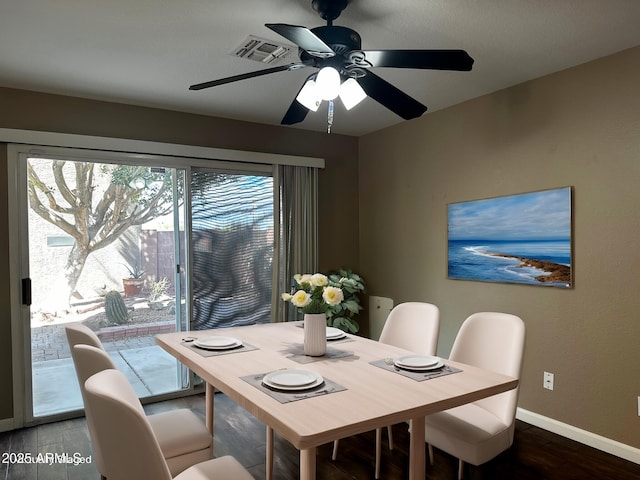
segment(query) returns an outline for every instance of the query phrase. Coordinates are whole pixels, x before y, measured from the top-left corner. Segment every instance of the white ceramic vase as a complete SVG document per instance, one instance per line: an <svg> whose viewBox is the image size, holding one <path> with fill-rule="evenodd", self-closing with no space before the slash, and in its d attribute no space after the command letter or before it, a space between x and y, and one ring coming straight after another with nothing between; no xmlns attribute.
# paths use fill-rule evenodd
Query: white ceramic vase
<svg viewBox="0 0 640 480"><path fill-rule="evenodd" d="M323 313L319 314L304 314L304 354L310 356L322 356L326 354L327 343L326 340L326 315Z"/></svg>

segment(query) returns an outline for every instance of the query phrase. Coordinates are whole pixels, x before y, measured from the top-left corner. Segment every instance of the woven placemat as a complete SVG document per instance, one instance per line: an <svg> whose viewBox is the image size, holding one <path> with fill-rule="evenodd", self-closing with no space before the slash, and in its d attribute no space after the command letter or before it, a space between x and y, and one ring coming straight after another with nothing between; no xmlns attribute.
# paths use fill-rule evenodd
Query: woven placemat
<svg viewBox="0 0 640 480"><path fill-rule="evenodd" d="M412 379L418 381L422 381L448 375L461 372L462 370L449 366L445 364L443 367L436 370L424 372L408 371L410 370L400 369L393 364L389 365L386 359L382 359L370 362L368 362L372 365L386 370Z"/></svg>
<svg viewBox="0 0 640 480"><path fill-rule="evenodd" d="M287 403L346 390L346 388L326 378L322 384L309 390L287 391L283 391L275 390L266 386L262 383L263 377L271 372L267 372L256 375L251 375L240 378L281 403Z"/></svg>
<svg viewBox="0 0 640 480"><path fill-rule="evenodd" d="M241 346L230 349L220 350L213 350L205 349L195 346L192 341L186 342L184 341L180 344L196 352L204 357L209 357L243 352L255 350L259 348L252 345L243 343Z"/></svg>

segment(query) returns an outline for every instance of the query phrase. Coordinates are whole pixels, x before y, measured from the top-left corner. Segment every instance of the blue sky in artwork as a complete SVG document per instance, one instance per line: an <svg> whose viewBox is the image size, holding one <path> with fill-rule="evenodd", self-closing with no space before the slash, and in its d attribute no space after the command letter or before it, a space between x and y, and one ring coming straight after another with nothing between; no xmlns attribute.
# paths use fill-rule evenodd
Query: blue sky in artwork
<svg viewBox="0 0 640 480"><path fill-rule="evenodd" d="M449 240L479 239L490 240L524 240L569 239L571 235L571 187L467 202L448 204Z"/></svg>

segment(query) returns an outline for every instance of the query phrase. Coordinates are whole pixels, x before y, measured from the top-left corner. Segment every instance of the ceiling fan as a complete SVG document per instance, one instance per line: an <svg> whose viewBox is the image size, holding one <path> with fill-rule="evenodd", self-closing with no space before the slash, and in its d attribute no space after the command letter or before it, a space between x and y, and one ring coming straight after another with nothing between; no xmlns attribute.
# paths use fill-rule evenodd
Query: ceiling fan
<svg viewBox="0 0 640 480"><path fill-rule="evenodd" d="M316 111L322 100L329 100L329 129L332 123L333 99L339 96L348 110L368 96L406 120L421 116L428 108L371 71L376 67L470 71L474 61L464 50L361 50L361 36L350 28L332 25L351 0L312 0L312 6L328 25L309 29L305 27L278 23L264 25L299 47L299 62L274 67L197 84L191 85L189 90L200 90L233 82L283 71L291 71L308 67L317 69L307 79L282 119L281 124L289 125L303 122L309 110Z"/></svg>

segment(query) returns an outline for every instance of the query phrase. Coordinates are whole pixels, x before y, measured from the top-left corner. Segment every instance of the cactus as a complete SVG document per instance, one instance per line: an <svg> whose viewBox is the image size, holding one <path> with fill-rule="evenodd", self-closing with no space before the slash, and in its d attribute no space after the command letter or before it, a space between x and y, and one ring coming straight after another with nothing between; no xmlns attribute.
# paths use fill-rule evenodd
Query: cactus
<svg viewBox="0 0 640 480"><path fill-rule="evenodd" d="M127 323L129 317L127 308L123 299L120 293L114 290L107 293L105 297L105 313L110 323L121 324Z"/></svg>

